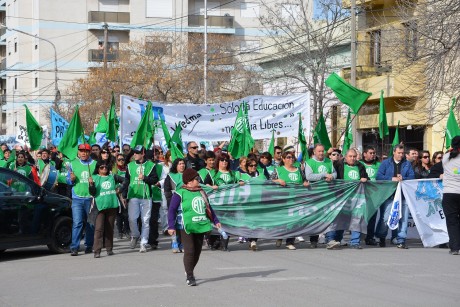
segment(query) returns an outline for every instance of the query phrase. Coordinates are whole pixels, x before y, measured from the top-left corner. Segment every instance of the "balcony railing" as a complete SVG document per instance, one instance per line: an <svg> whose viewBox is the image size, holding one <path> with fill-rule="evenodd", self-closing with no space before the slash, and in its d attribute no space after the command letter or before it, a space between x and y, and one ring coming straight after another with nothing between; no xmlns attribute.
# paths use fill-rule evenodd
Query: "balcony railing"
<svg viewBox="0 0 460 307"><path fill-rule="evenodd" d="M6 70L6 59L2 59L0 65L0 70Z"/></svg>
<svg viewBox="0 0 460 307"><path fill-rule="evenodd" d="M207 25L211 27L233 28L234 28L234 17L232 16L208 16L208 20ZM192 27L195 27L204 26L204 16L202 15L189 15L188 18L188 25Z"/></svg>
<svg viewBox="0 0 460 307"><path fill-rule="evenodd" d="M2 36L6 34L6 28L0 28L0 36Z"/></svg>
<svg viewBox="0 0 460 307"><path fill-rule="evenodd" d="M130 22L130 13L128 12L114 12L94 11L90 11L88 14L88 22L91 23L118 23L129 24Z"/></svg>
<svg viewBox="0 0 460 307"><path fill-rule="evenodd" d="M388 65L374 66L357 66L356 69L356 76L357 80L364 79L372 77L381 76L392 72L392 66L387 64ZM348 67L342 69L344 78L346 80L350 80L351 76L351 69L352 68Z"/></svg>
<svg viewBox="0 0 460 307"><path fill-rule="evenodd" d="M104 50L98 49L90 49L89 52L88 61L91 62L103 62L104 60L104 55L103 57ZM113 62L119 60L120 57L126 54L126 52L122 51L110 51L108 52L107 53L107 62Z"/></svg>

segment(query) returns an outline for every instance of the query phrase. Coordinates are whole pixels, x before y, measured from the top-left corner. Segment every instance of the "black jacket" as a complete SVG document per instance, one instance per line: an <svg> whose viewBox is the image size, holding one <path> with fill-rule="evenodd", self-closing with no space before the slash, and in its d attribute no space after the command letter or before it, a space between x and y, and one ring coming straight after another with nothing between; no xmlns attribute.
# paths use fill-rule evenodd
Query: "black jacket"
<svg viewBox="0 0 460 307"><path fill-rule="evenodd" d="M186 168L192 168L197 171L198 171L203 168L205 168L205 161L197 156L196 158L191 157L188 153L185 159Z"/></svg>

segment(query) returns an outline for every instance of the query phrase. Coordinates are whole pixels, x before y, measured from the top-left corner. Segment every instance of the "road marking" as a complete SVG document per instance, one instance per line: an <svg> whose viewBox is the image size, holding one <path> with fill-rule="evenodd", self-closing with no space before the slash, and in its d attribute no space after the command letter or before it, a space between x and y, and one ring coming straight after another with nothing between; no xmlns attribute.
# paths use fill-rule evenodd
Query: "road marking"
<svg viewBox="0 0 460 307"><path fill-rule="evenodd" d="M119 274L103 275L85 276L76 277L72 277L69 279L74 280L87 280L98 279L111 278L124 277L133 276L137 276L140 274L138 273L128 273L124 274Z"/></svg>
<svg viewBox="0 0 460 307"><path fill-rule="evenodd" d="M258 282L270 282L287 281L291 281L308 280L312 280L325 279L327 278L317 276L313 276L307 277L308 276L304 276L302 277L281 277L263 278L256 278L255 281Z"/></svg>
<svg viewBox="0 0 460 307"><path fill-rule="evenodd" d="M350 265L357 266L385 266L383 267L390 266L418 266L418 264L410 263L378 263L374 262L372 263L353 263Z"/></svg>
<svg viewBox="0 0 460 307"><path fill-rule="evenodd" d="M94 289L94 291L99 292L119 291L130 290L149 289L154 288L158 288L175 287L175 285L171 284L157 284L156 285L152 285L132 286L125 287L105 288L100 288Z"/></svg>
<svg viewBox="0 0 460 307"><path fill-rule="evenodd" d="M257 269L261 269L274 268L270 266L250 266L244 267L238 266L240 267L231 267L215 268L217 270L246 270Z"/></svg>

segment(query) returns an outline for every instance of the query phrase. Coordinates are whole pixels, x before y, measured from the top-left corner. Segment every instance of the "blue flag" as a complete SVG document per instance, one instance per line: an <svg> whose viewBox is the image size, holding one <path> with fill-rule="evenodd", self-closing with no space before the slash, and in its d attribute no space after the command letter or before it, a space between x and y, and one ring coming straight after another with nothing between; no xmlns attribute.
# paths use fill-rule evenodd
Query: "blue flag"
<svg viewBox="0 0 460 307"><path fill-rule="evenodd" d="M60 115L51 108L50 110L51 118L52 131L51 131L50 135L52 142L53 145L57 146L60 142L63 136L69 125L69 123Z"/></svg>

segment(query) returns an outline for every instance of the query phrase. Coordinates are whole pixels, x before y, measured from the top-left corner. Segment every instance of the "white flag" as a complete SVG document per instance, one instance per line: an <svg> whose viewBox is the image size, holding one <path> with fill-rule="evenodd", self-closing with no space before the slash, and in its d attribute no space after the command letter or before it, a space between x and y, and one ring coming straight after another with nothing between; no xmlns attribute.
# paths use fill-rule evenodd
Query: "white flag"
<svg viewBox="0 0 460 307"><path fill-rule="evenodd" d="M396 190L395 196L393 201L389 217L387 223L389 229L393 230L398 228L399 220L400 220L402 216L401 207L402 198L401 197L401 182L399 182L397 187Z"/></svg>

